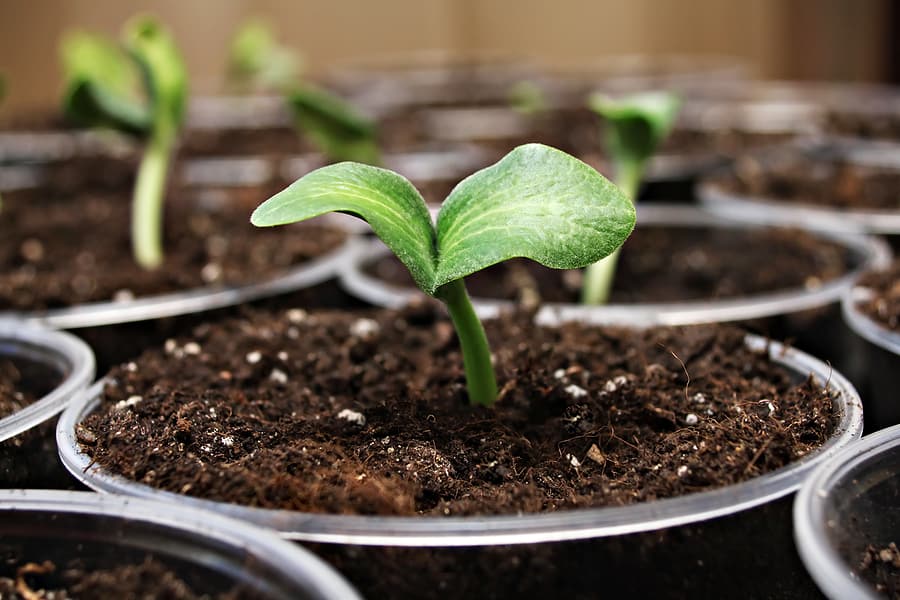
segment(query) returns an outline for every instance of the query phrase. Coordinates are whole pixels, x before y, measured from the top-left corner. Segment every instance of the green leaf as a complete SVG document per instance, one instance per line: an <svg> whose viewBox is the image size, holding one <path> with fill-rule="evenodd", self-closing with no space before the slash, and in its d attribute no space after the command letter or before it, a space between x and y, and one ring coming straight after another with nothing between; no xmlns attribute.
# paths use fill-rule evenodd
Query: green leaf
<svg viewBox="0 0 900 600"><path fill-rule="evenodd" d="M613 98L600 94L593 94L589 100L589 106L606 121L606 142L609 153L616 161L628 161L641 165L652 156L659 144L667 137L673 126L681 104L680 99L671 93L663 92L647 92L620 98Z"/></svg>
<svg viewBox="0 0 900 600"><path fill-rule="evenodd" d="M278 44L271 28L262 20L250 20L243 24L237 32L230 46L228 71L230 79L240 87L247 89L257 88L283 90L288 88L300 73L301 62L296 53Z"/></svg>
<svg viewBox="0 0 900 600"><path fill-rule="evenodd" d="M165 131L174 135L183 118L187 95L187 74L181 55L170 34L160 22L150 16L142 16L133 19L126 25L124 35L125 46L139 65L151 102L154 129Z"/></svg>
<svg viewBox="0 0 900 600"><path fill-rule="evenodd" d="M140 136L146 134L150 126L151 118L147 102L140 99L140 80L137 68L121 48L104 37L75 31L68 33L63 39L60 49L66 80L66 89L64 95L64 111L68 117L83 125L109 127Z"/></svg>
<svg viewBox="0 0 900 600"><path fill-rule="evenodd" d="M348 103L339 97L321 88L308 84L304 84L293 89L288 95L288 102L293 112L297 125L329 159L337 161L348 160L370 164L379 164L380 157L376 141L376 128L372 121L359 113Z"/></svg>
<svg viewBox="0 0 900 600"><path fill-rule="evenodd" d="M621 245L631 232L635 223L635 209L627 196L590 166L564 152L539 144L528 144L515 149L496 164L472 175L458 184L443 204L437 219L438 265L431 293L442 285L513 257L526 257L551 268L568 269L583 267L608 255Z"/></svg>
<svg viewBox="0 0 900 600"><path fill-rule="evenodd" d="M430 214L421 196L408 180L392 171L361 164L344 162L320 168L306 175L259 206L251 216L252 224L258 226L275 226L301 221L334 211L350 213L368 222L374 231L408 268L419 287L425 290L433 289L435 254L434 230Z"/></svg>

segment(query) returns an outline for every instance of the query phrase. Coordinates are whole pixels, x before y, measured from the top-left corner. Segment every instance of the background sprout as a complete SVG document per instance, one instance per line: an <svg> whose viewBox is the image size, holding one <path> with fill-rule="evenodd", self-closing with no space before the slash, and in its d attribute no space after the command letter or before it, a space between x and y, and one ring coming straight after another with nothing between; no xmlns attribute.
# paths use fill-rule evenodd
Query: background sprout
<svg viewBox="0 0 900 600"><path fill-rule="evenodd" d="M264 21L253 19L243 24L233 38L229 54L228 77L233 86L242 91L263 90L285 90L297 80L301 72L302 62L298 54L289 49L279 45L271 28Z"/></svg>
<svg viewBox="0 0 900 600"><path fill-rule="evenodd" d="M564 152L537 143L519 146L494 165L477 172L460 182L445 200L434 225L421 195L407 179L389 170L348 162L327 166L306 175L256 208L250 220L255 226L273 226L297 222L335 211L348 213L367 221L374 231L408 269L419 288L446 304L460 341L470 403L491 406L497 398L497 388L486 335L468 297L463 277L513 257L526 257L551 268L568 269L584 267L615 251L631 233L635 220L634 207L629 198L594 169Z"/></svg>
<svg viewBox="0 0 900 600"><path fill-rule="evenodd" d="M148 270L158 267L163 259L161 230L164 192L171 155L176 145L178 131L183 119L187 93L187 76L182 58L167 30L152 17L139 17L126 24L123 35L124 54L112 43L94 36L79 34L66 38L63 48L67 79L65 102L66 114L85 125L109 127L131 134L145 140L145 147L133 193L132 224L132 246L137 263Z"/></svg>
<svg viewBox="0 0 900 600"><path fill-rule="evenodd" d="M544 91L535 81L523 80L517 82L510 87L508 95L508 99L511 107L518 112L525 115L534 115L539 114L548 110L548 102Z"/></svg>
<svg viewBox="0 0 900 600"><path fill-rule="evenodd" d="M589 106L605 120L604 144L607 155L611 158L614 170L614 179L620 188L632 201L636 201L641 182L648 162L662 141L667 137L673 126L681 104L678 96L665 92L648 92L617 99L600 94L593 94L589 100ZM608 299L618 257L618 250L605 259L588 267L585 272L582 299L585 304L604 304Z"/></svg>

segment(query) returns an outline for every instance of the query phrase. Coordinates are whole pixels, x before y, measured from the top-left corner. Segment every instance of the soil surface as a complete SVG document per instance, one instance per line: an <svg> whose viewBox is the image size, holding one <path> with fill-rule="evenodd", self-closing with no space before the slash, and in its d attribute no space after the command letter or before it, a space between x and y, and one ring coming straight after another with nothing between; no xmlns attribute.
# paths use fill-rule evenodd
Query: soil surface
<svg viewBox="0 0 900 600"><path fill-rule="evenodd" d="M895 260L887 270L868 272L861 277L856 286L871 289L872 295L869 299L857 304L857 308L867 315L872 319L892 331L900 331L900 260Z"/></svg>
<svg viewBox="0 0 900 600"><path fill-rule="evenodd" d="M100 410L78 427L77 435L85 451L99 464L138 482L174 492L254 506L316 512L407 515L453 515L553 511L592 506L620 505L717 488L780 468L819 446L832 432L835 419L831 395L808 381L795 382L784 369L744 347L742 331L731 327L657 329L640 332L569 325L559 328L540 328L524 313L485 323L496 361L500 398L494 409L468 406L458 343L442 307L433 302L398 312L345 313L265 312L194 329L193 336L172 341L113 371Z"/></svg>
<svg viewBox="0 0 900 600"><path fill-rule="evenodd" d="M168 195L164 225L166 261L162 267L151 272L140 269L132 259L130 240L130 197L128 193L106 192L72 194L50 191L40 193L33 191L4 194L0 233L0 310L30 310L65 307L81 303L131 298L204 286L245 284L277 276L292 267L336 248L346 239L343 231L310 224L258 230L249 224L249 214L267 196L266 189L237 191L174 192Z"/></svg>
<svg viewBox="0 0 900 600"><path fill-rule="evenodd" d="M706 300L745 297L768 292L816 288L845 274L851 266L847 251L839 245L798 230L784 229L747 230L715 228L646 226L636 230L626 242L621 253L610 300L625 303ZM518 259L498 264L468 277L465 282L472 297L512 299L531 307L539 302L579 302L583 276L581 270L565 271L546 268L530 260ZM386 256L365 268L367 272L398 286L413 286L413 281L405 267L394 256Z"/></svg>
<svg viewBox="0 0 900 600"><path fill-rule="evenodd" d="M104 600L115 598L186 600L230 600L244 597L238 592L210 594L196 592L174 572L158 560L148 556L144 561L138 564L127 564L107 569L86 569L82 561L75 559L62 567L50 561L38 562L4 562L0 569L0 598L12 600L66 600L71 599L92 600Z"/></svg>
<svg viewBox="0 0 900 600"><path fill-rule="evenodd" d="M874 585L877 591L886 597L894 599L900 599L900 551L894 542L885 547L877 547L873 545L868 546L859 564L859 568L862 578Z"/></svg>
<svg viewBox="0 0 900 600"><path fill-rule="evenodd" d="M851 162L839 156L829 156L825 153L808 155L798 152L780 156L774 159L761 160L753 157L745 157L736 162L733 174L715 179L726 191L737 194L762 197L780 202L818 206L844 210L900 210L900 198L897 193L900 183L900 170Z"/></svg>

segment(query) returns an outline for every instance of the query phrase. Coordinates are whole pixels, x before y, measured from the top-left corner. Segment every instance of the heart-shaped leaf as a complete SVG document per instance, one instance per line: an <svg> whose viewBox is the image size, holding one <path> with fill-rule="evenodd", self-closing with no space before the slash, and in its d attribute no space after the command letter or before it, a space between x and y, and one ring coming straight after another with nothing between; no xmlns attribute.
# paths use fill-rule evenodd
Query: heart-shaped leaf
<svg viewBox="0 0 900 600"><path fill-rule="evenodd" d="M629 161L642 163L651 157L660 143L666 138L673 126L680 107L680 99L671 93L663 92L647 92L619 98L613 98L599 93L591 95L588 105L606 121L606 138L607 148L613 158L620 161Z"/></svg>
<svg viewBox="0 0 900 600"><path fill-rule="evenodd" d="M255 226L270 226L286 224L304 220L330 212L343 212L352 214L368 222L373 230L398 257L409 270L419 287L426 291L434 289L435 241L432 221L424 200L412 184L403 177L389 170L362 164L345 162L320 168L306 175L259 206L250 217Z"/></svg>
<svg viewBox="0 0 900 600"><path fill-rule="evenodd" d="M538 143L517 147L499 162L470 176L459 184L444 202L437 219L438 264L434 288L513 257L526 257L551 268L568 269L583 267L607 256L623 243L635 225L635 210L629 198L590 166L559 150Z"/></svg>

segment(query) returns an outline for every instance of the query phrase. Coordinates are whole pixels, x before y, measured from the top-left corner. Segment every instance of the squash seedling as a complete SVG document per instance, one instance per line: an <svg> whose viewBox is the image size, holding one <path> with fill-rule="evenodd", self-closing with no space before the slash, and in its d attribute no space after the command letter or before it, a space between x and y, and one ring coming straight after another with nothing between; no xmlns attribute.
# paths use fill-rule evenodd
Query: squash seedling
<svg viewBox="0 0 900 600"><path fill-rule="evenodd" d="M67 81L64 103L66 115L84 125L112 128L145 140L145 147L134 187L131 226L133 253L137 263L148 270L158 267L163 261L162 238L162 222L163 200L169 165L183 118L187 94L187 76L182 58L169 33L159 22L149 17L139 17L126 24L122 41L124 51L110 41L86 33L67 37L62 48Z"/></svg>
<svg viewBox="0 0 900 600"><path fill-rule="evenodd" d="M273 226L298 222L330 212L346 212L367 221L377 236L391 249L410 272L419 289L445 303L460 341L470 403L490 406L496 401L497 387L485 330L477 317L466 290L463 277L513 257L525 257L555 269L580 268L608 255L621 245L635 226L635 208L627 196L590 166L563 152L537 143L517 147L497 163L466 178L455 187L443 203L434 224L422 196L408 180L392 171L352 162L333 164L309 173L259 206L250 219L255 226Z"/></svg>
<svg viewBox="0 0 900 600"><path fill-rule="evenodd" d="M270 28L264 22L252 21L240 29L232 44L229 72L244 82L245 86L256 89L273 90L283 95L298 130L304 135L331 161L355 161L374 165L380 163L380 154L376 140L377 131L374 122L360 113L348 102L325 89L299 78L299 62L294 51L278 44Z"/></svg>
<svg viewBox="0 0 900 600"><path fill-rule="evenodd" d="M635 201L648 162L660 144L671 131L680 106L680 99L675 95L664 92L647 92L618 99L614 99L601 94L593 94L589 100L589 107L605 120L604 139L605 149L613 164L614 180L627 197ZM604 304L608 299L618 257L618 250L601 261L586 268L581 300L586 304Z"/></svg>

